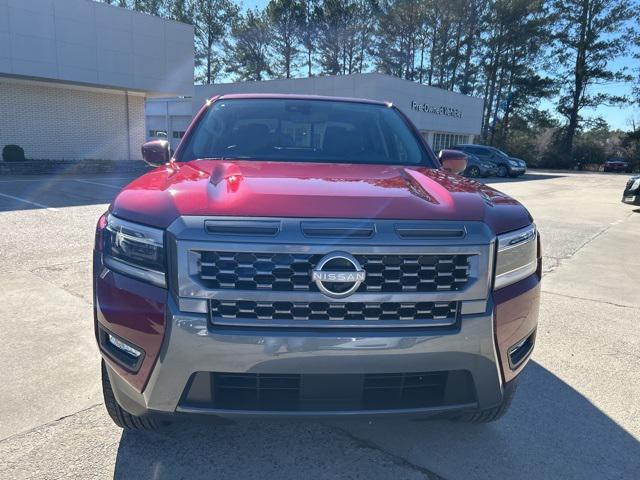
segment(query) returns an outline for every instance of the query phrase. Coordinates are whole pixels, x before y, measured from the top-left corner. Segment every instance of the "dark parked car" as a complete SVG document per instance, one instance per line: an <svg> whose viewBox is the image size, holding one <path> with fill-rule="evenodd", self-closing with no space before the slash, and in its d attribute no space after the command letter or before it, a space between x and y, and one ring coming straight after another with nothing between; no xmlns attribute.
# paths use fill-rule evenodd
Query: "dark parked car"
<svg viewBox="0 0 640 480"><path fill-rule="evenodd" d="M621 172L632 173L632 167L630 162L621 158L611 158L606 161L604 165L604 172Z"/></svg>
<svg viewBox="0 0 640 480"><path fill-rule="evenodd" d="M493 176L497 175L498 167L496 163L486 160L480 160L476 155L461 152L467 157L467 166L462 175L472 178ZM455 150L446 150L451 151L455 152Z"/></svg>
<svg viewBox="0 0 640 480"><path fill-rule="evenodd" d="M462 151L467 154L471 154L476 156L482 161L494 162L497 166L497 177L503 177L509 176L514 177L522 175L526 172L526 164L523 160L511 157L495 147L472 144L463 144L450 147L452 149Z"/></svg>
<svg viewBox="0 0 640 480"><path fill-rule="evenodd" d="M630 178L625 187L623 194L622 201L625 203L636 205L640 205L640 175Z"/></svg>
<svg viewBox="0 0 640 480"><path fill-rule="evenodd" d="M485 177L496 176L498 173L498 165L491 161L481 159L475 155L471 154L467 154L467 159L468 163L467 167L463 173L463 175L473 178L480 177Z"/></svg>

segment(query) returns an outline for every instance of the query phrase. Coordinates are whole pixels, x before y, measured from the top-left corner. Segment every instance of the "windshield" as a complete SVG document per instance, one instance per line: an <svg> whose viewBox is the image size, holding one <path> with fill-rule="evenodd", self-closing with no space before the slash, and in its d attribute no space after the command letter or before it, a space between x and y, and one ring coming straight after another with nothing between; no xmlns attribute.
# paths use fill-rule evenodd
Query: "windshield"
<svg viewBox="0 0 640 480"><path fill-rule="evenodd" d="M492 151L497 155L495 156L501 157L505 159L510 159L509 155L508 155L502 151L496 148L491 147Z"/></svg>
<svg viewBox="0 0 640 480"><path fill-rule="evenodd" d="M189 137L179 156L180 161L209 158L223 158L261 160L343 163L403 164L432 166L426 150L396 110L383 105L339 101L284 99L231 99L214 102Z"/></svg>

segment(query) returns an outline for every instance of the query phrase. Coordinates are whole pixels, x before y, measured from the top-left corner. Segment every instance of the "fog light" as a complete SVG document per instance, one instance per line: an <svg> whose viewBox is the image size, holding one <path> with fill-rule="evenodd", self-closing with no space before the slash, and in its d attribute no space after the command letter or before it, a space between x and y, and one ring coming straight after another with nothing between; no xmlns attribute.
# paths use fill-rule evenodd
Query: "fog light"
<svg viewBox="0 0 640 480"><path fill-rule="evenodd" d="M108 333L108 338L110 343L117 348L122 351L136 358L140 357L141 353L140 351L134 348L128 344Z"/></svg>
<svg viewBox="0 0 640 480"><path fill-rule="evenodd" d="M534 346L535 340L536 330L521 340L514 345L508 350L510 368L515 369L519 366L528 358L532 351Z"/></svg>

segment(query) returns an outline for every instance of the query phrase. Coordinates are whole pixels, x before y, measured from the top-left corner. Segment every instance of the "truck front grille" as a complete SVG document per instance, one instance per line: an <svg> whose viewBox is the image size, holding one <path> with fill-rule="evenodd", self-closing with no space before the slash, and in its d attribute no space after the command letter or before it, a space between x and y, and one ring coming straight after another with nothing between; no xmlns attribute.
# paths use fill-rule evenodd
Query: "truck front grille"
<svg viewBox="0 0 640 480"><path fill-rule="evenodd" d="M377 303L347 302L343 303L325 302L250 301L220 300L210 300L211 322L221 324L231 320L235 325L237 320L254 320L268 325L275 321L280 321L284 320L303 323L309 321L324 321L349 322L357 326L357 322L432 322L442 325L451 325L455 323L458 309L458 302L433 302L401 303L387 302Z"/></svg>
<svg viewBox="0 0 640 480"><path fill-rule="evenodd" d="M253 217L248 218L183 216L168 229L167 254L172 266L169 273L169 287L177 295L179 311L209 315L209 325L219 328L377 329L420 328L453 331L459 328L464 315L484 312L493 266L494 234L481 222L421 221L381 219L325 219ZM356 348L370 348L361 342Z"/></svg>
<svg viewBox="0 0 640 480"><path fill-rule="evenodd" d="M318 292L318 287L311 281L310 272L324 255L272 253L247 253L212 251L198 251L199 257L198 270L200 282L207 288L218 289L283 291L305 291ZM359 287L358 292L380 292L387 293L456 291L465 287L469 278L469 263L470 255L354 255L366 273L366 279Z"/></svg>

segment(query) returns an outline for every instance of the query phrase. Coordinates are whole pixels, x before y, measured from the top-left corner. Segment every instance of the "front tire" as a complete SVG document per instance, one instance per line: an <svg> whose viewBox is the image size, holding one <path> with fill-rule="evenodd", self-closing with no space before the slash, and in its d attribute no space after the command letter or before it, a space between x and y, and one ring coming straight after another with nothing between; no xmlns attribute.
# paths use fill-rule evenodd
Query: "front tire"
<svg viewBox="0 0 640 480"><path fill-rule="evenodd" d="M497 176L503 178L507 177L509 172L508 171L507 167L503 166L505 165L500 165L498 169Z"/></svg>
<svg viewBox="0 0 640 480"><path fill-rule="evenodd" d="M476 166L471 166L468 170L468 176L472 178L476 178L480 176L480 171L478 167Z"/></svg>
<svg viewBox="0 0 640 480"><path fill-rule="evenodd" d="M495 421L501 418L506 414L510 407L516 392L518 380L515 379L505 385L502 402L498 406L488 409L459 415L451 418L451 421L469 423L487 423Z"/></svg>
<svg viewBox="0 0 640 480"><path fill-rule="evenodd" d="M103 394L106 410L113 421L117 426L126 430L144 430L149 431L157 430L159 426L155 420L150 418L133 415L124 410L118 403L115 397L108 375L104 360L102 360L102 382Z"/></svg>

